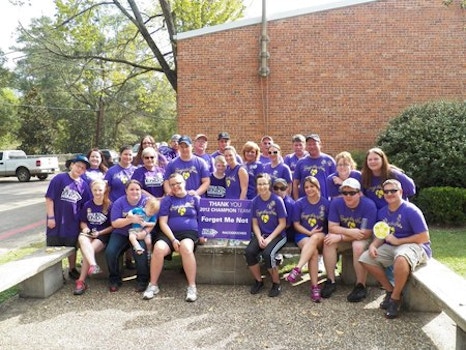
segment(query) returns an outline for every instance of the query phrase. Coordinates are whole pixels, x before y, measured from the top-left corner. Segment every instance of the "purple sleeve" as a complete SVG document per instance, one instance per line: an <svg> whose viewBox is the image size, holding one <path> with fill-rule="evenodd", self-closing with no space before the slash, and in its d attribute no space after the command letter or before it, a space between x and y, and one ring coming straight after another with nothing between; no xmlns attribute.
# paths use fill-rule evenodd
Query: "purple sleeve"
<svg viewBox="0 0 466 350"><path fill-rule="evenodd" d="M341 206L343 201L343 198L339 197L334 199L330 202L330 204L328 217L328 221L330 222L334 222L338 223L340 222L339 213L339 206Z"/></svg>

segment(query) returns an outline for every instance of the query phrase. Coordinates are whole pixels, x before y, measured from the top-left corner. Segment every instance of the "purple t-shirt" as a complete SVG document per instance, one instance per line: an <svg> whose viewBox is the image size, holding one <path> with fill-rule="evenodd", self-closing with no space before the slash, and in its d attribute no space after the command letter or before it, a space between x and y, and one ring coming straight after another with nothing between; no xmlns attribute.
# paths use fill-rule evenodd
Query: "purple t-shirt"
<svg viewBox="0 0 466 350"><path fill-rule="evenodd" d="M238 164L232 169L228 166L225 172L226 189L226 193L225 198L234 199L239 199L241 193L241 189L240 180L238 173L241 167L242 166Z"/></svg>
<svg viewBox="0 0 466 350"><path fill-rule="evenodd" d="M336 172L328 176L326 180L327 192L328 198L331 199L340 195L339 188L340 190L340 185L336 185L333 180L334 177L338 177L338 173ZM352 170L350 173L349 177L352 178L357 179L361 184L361 172L357 170Z"/></svg>
<svg viewBox="0 0 466 350"><path fill-rule="evenodd" d="M382 187L382 181L380 177L372 176L371 185L369 188L364 188L363 191L364 195L374 201L378 209L379 209L387 205L387 203L385 200ZM403 192L403 199L407 199L412 196L416 193L416 188L413 180L409 177L403 173L396 169L392 169L391 171L393 175L391 178L398 180L401 184Z"/></svg>
<svg viewBox="0 0 466 350"><path fill-rule="evenodd" d="M300 159L297 164L295 170L293 174L293 180L299 180L300 183L298 197L302 197L305 196L304 187L304 181L307 176L313 176L317 178L319 182L321 190L321 196L327 198L328 196L326 184L326 180L328 176L336 171L335 160L330 156L322 152L318 158L312 158L308 155Z"/></svg>
<svg viewBox="0 0 466 350"><path fill-rule="evenodd" d="M120 197L125 195L125 186L127 182L131 179L133 174L136 169L136 166L131 165L127 168L123 168L118 163L109 169L105 176L105 179L110 187L110 199L113 203Z"/></svg>
<svg viewBox="0 0 466 350"><path fill-rule="evenodd" d="M328 221L338 223L341 227L348 228L361 228L361 224L365 218L367 221L366 229L372 229L376 221L377 213L377 209L374 202L370 199L366 197L360 197L360 201L357 207L352 209L347 207L342 197L336 197L330 203Z"/></svg>
<svg viewBox="0 0 466 350"><path fill-rule="evenodd" d="M411 203L404 201L396 211L392 212L388 209L388 205L378 210L377 219L380 221L385 221L390 227L390 233L394 235L397 238L404 238L427 231L429 230L423 214L418 207ZM428 257L432 257L432 252L430 242L429 242L422 245Z"/></svg>
<svg viewBox="0 0 466 350"><path fill-rule="evenodd" d="M149 170L144 166L135 170L131 178L137 180L142 184L142 188L148 192L155 197L159 198L164 196L164 192L163 184L164 180L165 169L159 167L155 167L154 170Z"/></svg>
<svg viewBox="0 0 466 350"><path fill-rule="evenodd" d="M278 226L280 218L287 218L287 214L286 210L285 205L282 198L277 195L272 193L269 199L265 202L258 194L252 201L252 212L253 218L257 219L259 227L263 237L268 237L275 229ZM285 229L280 233L283 238L285 234Z"/></svg>
<svg viewBox="0 0 466 350"><path fill-rule="evenodd" d="M290 168L285 164L280 162L277 166L273 167L271 163L269 163L264 165L264 173L268 173L271 177L272 178L272 182L278 178L282 178L286 180L287 184L292 182L292 177Z"/></svg>
<svg viewBox="0 0 466 350"><path fill-rule="evenodd" d="M91 168L90 168L86 170L85 174L82 176L88 184L91 184L92 181L104 179L105 175L106 174L99 169Z"/></svg>
<svg viewBox="0 0 466 350"><path fill-rule="evenodd" d="M265 165L271 162L271 159L267 156L265 156L261 154L259 158L259 162L263 164L264 165Z"/></svg>
<svg viewBox="0 0 466 350"><path fill-rule="evenodd" d="M75 180L70 177L69 173L60 173L53 177L49 184L45 197L51 199L54 204L54 214L56 226L52 229L47 226L46 233L49 236L53 236L73 238L77 238L80 230L79 223L79 213L84 204L92 198L88 183L81 177Z"/></svg>
<svg viewBox="0 0 466 350"><path fill-rule="evenodd" d="M209 172L207 163L201 158L193 155L189 161L185 161L178 157L169 162L166 169L165 176L165 180L168 180L169 176L174 173L177 173L182 175L186 182L186 190L197 190L200 186L203 178L210 178L210 174Z"/></svg>
<svg viewBox="0 0 466 350"><path fill-rule="evenodd" d="M249 177L247 195L247 199L253 199L257 194L256 183L256 179L257 175L264 172L262 163L258 162L252 162L250 163L245 163L244 165L248 173Z"/></svg>
<svg viewBox="0 0 466 350"><path fill-rule="evenodd" d="M299 158L297 157L295 153L291 153L293 154L287 154L284 158L284 163L289 167L292 172L294 172L295 169L298 161L304 157L305 155L303 157ZM306 154L307 156L307 153Z"/></svg>
<svg viewBox="0 0 466 350"><path fill-rule="evenodd" d="M159 217L168 216L168 225L171 229L173 233L178 232L191 230L198 231L198 216L200 205L200 197L187 194L185 197L181 198L174 196L167 196L162 199L160 208Z"/></svg>
<svg viewBox="0 0 466 350"><path fill-rule="evenodd" d="M89 229L93 230L94 229L97 231L101 231L111 226L110 216L112 205L111 203L106 213L103 212L103 205L99 205L95 204L93 200L88 200L84 205L80 212L80 221L86 223Z"/></svg>
<svg viewBox="0 0 466 350"><path fill-rule="evenodd" d="M196 155L195 153L196 156L201 158L207 163L210 174L211 173L215 171L214 164L214 160L210 154L206 153L202 154L204 155Z"/></svg>
<svg viewBox="0 0 466 350"><path fill-rule="evenodd" d="M327 199L321 196L319 201L315 204L310 203L307 197L301 197L295 202L295 206L293 212L293 222L299 222L305 229L311 230L317 227L322 228L325 235L328 231L328 224L327 220L330 203Z"/></svg>
<svg viewBox="0 0 466 350"><path fill-rule="evenodd" d="M130 211L138 207L144 207L145 203L147 200L146 196L142 195L139 201L135 205L131 205L127 200L126 194L117 199L113 204L111 212L111 222L115 221L120 218L125 218ZM111 234L119 234L125 236L129 236L129 230L132 226L132 223L120 228L115 228Z"/></svg>

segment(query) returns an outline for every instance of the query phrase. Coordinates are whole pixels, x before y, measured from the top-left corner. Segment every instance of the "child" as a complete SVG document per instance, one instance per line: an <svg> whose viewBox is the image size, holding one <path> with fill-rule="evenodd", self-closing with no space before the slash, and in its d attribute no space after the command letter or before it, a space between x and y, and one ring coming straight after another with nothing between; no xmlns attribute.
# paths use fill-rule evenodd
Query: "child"
<svg viewBox="0 0 466 350"><path fill-rule="evenodd" d="M158 214L160 207L160 201L155 198L149 198L145 204L144 209L139 207L132 210L128 213L128 216L135 215L139 215L143 219L143 223L134 223L129 231L129 240L137 254L139 255L143 254L144 250L139 243L138 240L144 240L149 253L149 255L152 250L151 236L150 233L154 227L157 220Z"/></svg>

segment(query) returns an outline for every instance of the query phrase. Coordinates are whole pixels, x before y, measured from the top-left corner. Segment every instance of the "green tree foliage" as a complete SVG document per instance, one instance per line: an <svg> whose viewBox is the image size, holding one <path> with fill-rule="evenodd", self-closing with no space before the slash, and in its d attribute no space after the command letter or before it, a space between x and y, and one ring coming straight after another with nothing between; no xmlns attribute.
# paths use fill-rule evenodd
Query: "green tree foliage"
<svg viewBox="0 0 466 350"><path fill-rule="evenodd" d="M391 120L387 128L378 136L377 143L387 154L392 162L403 169L414 178L417 185L422 188L440 186L466 187L466 179L464 172L466 161L466 102L446 102L442 101L413 106L407 109L398 117Z"/></svg>
<svg viewBox="0 0 466 350"><path fill-rule="evenodd" d="M22 142L20 148L28 154L46 154L55 153L53 147L55 135L56 135L52 119L45 108L41 107L42 103L40 93L34 88L29 91L21 102L19 109L18 115L21 122L21 126L18 132L18 137Z"/></svg>

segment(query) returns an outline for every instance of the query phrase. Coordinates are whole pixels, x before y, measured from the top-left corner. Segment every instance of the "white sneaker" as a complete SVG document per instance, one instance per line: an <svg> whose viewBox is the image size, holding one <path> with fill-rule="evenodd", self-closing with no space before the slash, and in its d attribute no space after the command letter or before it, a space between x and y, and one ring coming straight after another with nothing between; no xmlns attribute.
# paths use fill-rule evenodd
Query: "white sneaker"
<svg viewBox="0 0 466 350"><path fill-rule="evenodd" d="M197 300L197 290L195 286L188 286L187 291L186 298L185 300L189 302L193 302Z"/></svg>
<svg viewBox="0 0 466 350"><path fill-rule="evenodd" d="M143 294L143 299L146 300L152 299L154 296L160 292L160 290L158 286L149 283L144 293Z"/></svg>

